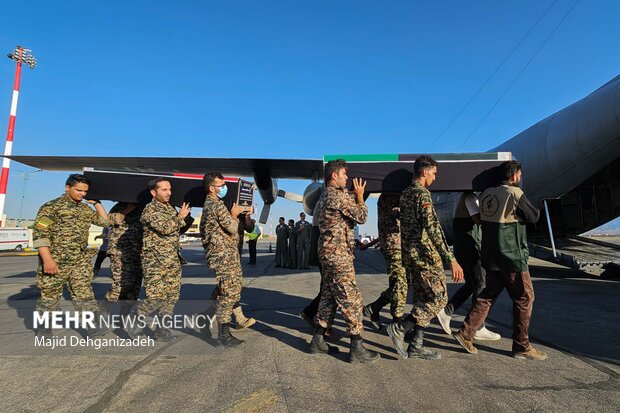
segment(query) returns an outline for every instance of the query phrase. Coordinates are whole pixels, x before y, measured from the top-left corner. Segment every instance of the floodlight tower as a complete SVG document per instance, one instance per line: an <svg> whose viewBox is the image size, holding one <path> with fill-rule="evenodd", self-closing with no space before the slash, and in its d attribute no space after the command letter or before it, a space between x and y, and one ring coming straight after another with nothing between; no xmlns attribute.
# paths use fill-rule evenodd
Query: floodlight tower
<svg viewBox="0 0 620 413"><path fill-rule="evenodd" d="M11 155L15 124L19 91L22 63L26 64L32 69L36 66L37 62L35 57L30 52L32 51L17 45L15 50L7 56L16 62L16 68L14 84L7 135L0 179L0 228L5 224L2 222L8 182L10 159L5 157Z"/></svg>

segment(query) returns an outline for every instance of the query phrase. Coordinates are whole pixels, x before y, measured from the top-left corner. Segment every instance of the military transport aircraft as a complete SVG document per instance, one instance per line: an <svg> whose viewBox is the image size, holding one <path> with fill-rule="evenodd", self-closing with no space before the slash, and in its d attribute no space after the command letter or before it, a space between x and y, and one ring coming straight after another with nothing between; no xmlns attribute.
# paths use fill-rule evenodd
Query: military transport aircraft
<svg viewBox="0 0 620 413"><path fill-rule="evenodd" d="M545 210L544 216L531 233L531 254L576 268L596 272L605 266L620 264L620 253L617 246L597 241L596 245L579 235L612 220L620 215L620 75L581 100L550 116L486 153L462 154L431 154L440 163L438 178L432 188L437 212L447 235L451 234L451 220L453 207L459 193L465 190L480 190L489 185L492 168L507 159L515 159L522 163L525 171L523 187L530 200ZM329 155L321 159L243 159L197 158L111 157L20 156L9 156L14 160L39 169L58 171L84 170L94 180L93 187L101 199L127 201L144 187L144 178L153 175L168 175L175 180L173 187L185 182L183 197L176 200L203 197L199 180L206 171L218 171L227 176L247 177L252 176L264 205L259 222L266 222L270 206L280 197L302 203L306 212L311 215L321 191L324 162L341 157L349 162L349 177L360 177L368 181L367 193L402 191L411 180L412 164L417 155L382 154L378 155ZM277 187L280 178L311 180L303 195L286 192ZM118 187L124 187L123 196L119 195ZM94 182L101 182L98 189Z"/></svg>

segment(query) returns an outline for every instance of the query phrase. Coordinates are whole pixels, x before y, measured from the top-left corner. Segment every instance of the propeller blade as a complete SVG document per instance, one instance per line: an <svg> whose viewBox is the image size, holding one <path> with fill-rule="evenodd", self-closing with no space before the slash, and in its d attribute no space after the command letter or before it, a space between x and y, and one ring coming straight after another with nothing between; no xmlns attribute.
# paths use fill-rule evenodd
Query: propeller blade
<svg viewBox="0 0 620 413"><path fill-rule="evenodd" d="M259 223L264 224L266 224L267 220L269 216L271 204L264 204L263 208L262 208L259 220Z"/></svg>
<svg viewBox="0 0 620 413"><path fill-rule="evenodd" d="M280 189L278 192L278 196L294 202L302 203L303 201L303 196L299 194L293 192L285 191Z"/></svg>

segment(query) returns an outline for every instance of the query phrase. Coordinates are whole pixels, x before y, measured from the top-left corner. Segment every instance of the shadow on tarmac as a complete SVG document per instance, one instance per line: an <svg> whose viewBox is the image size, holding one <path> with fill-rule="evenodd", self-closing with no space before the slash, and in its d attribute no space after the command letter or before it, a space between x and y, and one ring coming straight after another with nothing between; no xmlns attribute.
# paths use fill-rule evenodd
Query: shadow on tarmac
<svg viewBox="0 0 620 413"><path fill-rule="evenodd" d="M530 333L532 340L571 354L620 365L616 348L620 348L620 335L617 328L617 320L620 313L620 282L587 278L583 273L562 268L532 265L530 269L533 277L536 297ZM253 330L279 341L302 352L308 352L308 343L312 333L310 328L298 315L311 299L274 290L258 288L251 284L244 287L241 301L246 315L255 317L257 322ZM184 267L184 282L181 288L181 300L208 300L214 287L214 280L208 284L191 282L195 279L214 279L214 274L204 267L202 251L184 249L183 255L191 265ZM512 304L506 293L502 293L489 315L488 322L493 329L501 332L504 337L511 337ZM243 267L245 278L275 276L298 272L294 270L272 268L272 255L259 255L259 266L249 266L245 257ZM32 309L19 305L19 301L38 299L38 289L32 284L8 298L9 306L17 309L17 314L29 329L32 324ZM427 346L454 351L453 341L440 330L431 326L429 330ZM107 282L97 281L109 275L109 268L102 268L99 277L92 283L97 299L102 299L109 286ZM348 339L341 330L347 329L338 314L334 324L338 337L333 338L333 343L348 348ZM397 357L392 348L372 340L372 334L364 334L365 339L368 344L384 351L383 358ZM366 275L376 273L388 280L379 268L372 268L363 260L358 260L358 272ZM480 350L505 355L509 352L491 347L480 342L476 344ZM34 278L34 271L29 271L6 277L11 278ZM459 288L460 284L448 283L449 297ZM456 314L465 315L470 308L469 300ZM66 300L71 299L66 288L63 295ZM346 350L337 357L346 360ZM389 322L384 311L382 322ZM458 328L460 324L455 320L452 328ZM365 302L371 301L374 296L366 296ZM188 334L198 336L194 331L183 331ZM215 340L206 340L212 346ZM140 296L144 299L144 288Z"/></svg>

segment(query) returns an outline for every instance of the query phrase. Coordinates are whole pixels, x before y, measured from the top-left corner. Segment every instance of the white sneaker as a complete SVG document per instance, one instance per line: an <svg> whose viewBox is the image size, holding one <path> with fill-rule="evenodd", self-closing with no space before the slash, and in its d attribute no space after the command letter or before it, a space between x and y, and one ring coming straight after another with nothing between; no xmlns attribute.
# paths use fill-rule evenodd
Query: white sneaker
<svg viewBox="0 0 620 413"><path fill-rule="evenodd" d="M475 341L476 340L496 341L501 339L501 335L497 333L495 333L489 330L485 327L484 327L479 330L476 333L474 337Z"/></svg>
<svg viewBox="0 0 620 413"><path fill-rule="evenodd" d="M442 309L437 315L438 320L442 328L448 335L452 335L452 332L450 326L451 316L450 316L446 314L444 309Z"/></svg>

